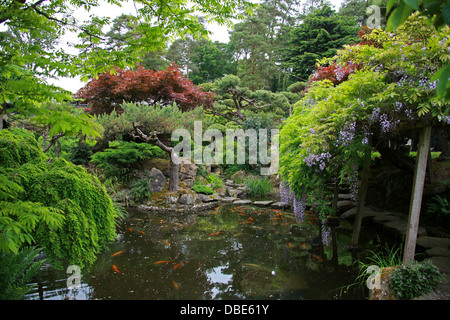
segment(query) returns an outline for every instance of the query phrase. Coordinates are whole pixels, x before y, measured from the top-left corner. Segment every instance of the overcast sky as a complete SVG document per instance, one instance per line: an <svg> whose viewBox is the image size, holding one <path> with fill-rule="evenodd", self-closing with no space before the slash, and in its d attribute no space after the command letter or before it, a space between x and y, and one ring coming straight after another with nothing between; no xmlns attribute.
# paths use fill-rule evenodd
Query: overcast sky
<svg viewBox="0 0 450 320"><path fill-rule="evenodd" d="M91 9L89 13L81 10L77 17L78 21L85 19L79 14L86 14L86 19L88 19L88 15L93 14L100 16L105 16L113 18L123 14L137 14L132 0L126 0L121 8L107 3L106 2L98 7ZM78 78L62 78L58 80L49 80L48 83L54 84L74 93L86 84ZM213 41L228 42L229 38L229 31L226 27L215 24L211 24L207 26L212 33L209 38ZM340 5L343 0L329 0L333 4L335 10L339 9Z"/></svg>

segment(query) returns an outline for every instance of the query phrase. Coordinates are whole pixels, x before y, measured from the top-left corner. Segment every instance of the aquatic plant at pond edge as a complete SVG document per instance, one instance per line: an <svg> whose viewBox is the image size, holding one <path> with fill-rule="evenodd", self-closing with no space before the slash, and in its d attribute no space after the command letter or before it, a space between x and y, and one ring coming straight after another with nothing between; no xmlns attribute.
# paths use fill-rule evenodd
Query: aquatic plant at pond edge
<svg viewBox="0 0 450 320"><path fill-rule="evenodd" d="M269 195L272 189L272 184L271 186L270 180L264 177L250 177L245 180L245 184L248 189L248 194L253 197L257 197L261 198L265 197Z"/></svg>

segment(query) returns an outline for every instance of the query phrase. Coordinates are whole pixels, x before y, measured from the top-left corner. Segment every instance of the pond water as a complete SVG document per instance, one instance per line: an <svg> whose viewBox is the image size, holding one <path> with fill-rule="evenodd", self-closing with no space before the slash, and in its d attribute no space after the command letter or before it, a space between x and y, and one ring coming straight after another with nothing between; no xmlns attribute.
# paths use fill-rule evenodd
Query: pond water
<svg viewBox="0 0 450 320"><path fill-rule="evenodd" d="M196 214L143 213L129 208L129 218L119 225L117 241L98 257L97 262L88 270L82 270L80 287L67 289L68 273L64 270L56 270L46 263L35 279L36 288L25 299L187 299L191 300L230 299L366 299L367 293L359 287L353 290L339 290L355 282L356 272L352 267L351 253L345 249L351 238L350 229L341 228L335 229L336 240L323 243L319 221L312 213L307 213L304 222L299 224L292 213L272 209L223 205L212 210Z"/></svg>

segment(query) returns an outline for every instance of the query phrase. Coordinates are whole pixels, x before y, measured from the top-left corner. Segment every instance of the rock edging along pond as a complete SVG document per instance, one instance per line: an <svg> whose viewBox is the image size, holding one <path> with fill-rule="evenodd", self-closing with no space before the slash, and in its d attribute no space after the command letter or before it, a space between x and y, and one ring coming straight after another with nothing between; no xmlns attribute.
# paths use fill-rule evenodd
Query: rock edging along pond
<svg viewBox="0 0 450 320"><path fill-rule="evenodd" d="M220 204L245 205L253 205L259 207L269 207L277 209L288 207L285 203L281 202L275 202L271 200L261 201L255 201L244 199L240 199L232 197L226 197L222 198L220 197L210 197L211 200L200 204L194 205L179 205L176 207L169 207L146 205L142 204L137 206L137 209L144 212L156 212L179 213L186 213L203 211L212 209L216 207Z"/></svg>

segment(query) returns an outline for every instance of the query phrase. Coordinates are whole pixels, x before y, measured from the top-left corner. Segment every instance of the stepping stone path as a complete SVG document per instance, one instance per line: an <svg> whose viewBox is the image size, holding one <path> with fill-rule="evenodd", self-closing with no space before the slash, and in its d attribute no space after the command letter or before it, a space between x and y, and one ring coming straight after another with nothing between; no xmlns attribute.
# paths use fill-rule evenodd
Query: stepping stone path
<svg viewBox="0 0 450 320"><path fill-rule="evenodd" d="M419 300L450 300L450 238L445 238L428 236L425 227L419 226L418 235L416 246L420 251L424 251L425 257L438 267L441 272L445 274L445 279L436 288L433 292L427 295L423 295ZM363 222L370 220L384 229L398 235L402 236L406 235L407 215L386 211L378 211L366 206L363 210ZM339 216L342 219L354 219L356 215L356 207L352 207ZM345 207L349 206L350 199L349 195L340 194L339 198L344 200L338 201L338 206Z"/></svg>

